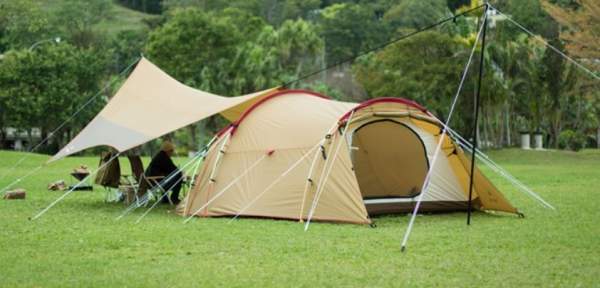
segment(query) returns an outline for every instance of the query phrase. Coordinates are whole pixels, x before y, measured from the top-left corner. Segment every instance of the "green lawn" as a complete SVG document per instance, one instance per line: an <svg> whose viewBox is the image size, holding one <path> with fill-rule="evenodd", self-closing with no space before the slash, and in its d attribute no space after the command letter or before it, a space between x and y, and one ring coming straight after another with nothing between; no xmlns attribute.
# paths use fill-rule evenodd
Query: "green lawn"
<svg viewBox="0 0 600 288"><path fill-rule="evenodd" d="M516 287L600 287L600 151L589 150L581 152L524 152L516 150L490 152L494 159L557 207L556 211L546 210L496 175L487 173L506 195L527 217L522 219L512 216L475 213L471 227L465 226L465 213L426 215L418 217L406 253L400 253L400 242L409 220L405 215L376 218L377 228L346 224L313 223L307 233L298 222L255 219L243 219L228 225L228 219L197 219L187 224L182 224L182 218L163 206L153 211L138 225L133 223L142 210L120 221L114 220L123 210L123 204L105 204L102 190L73 193L36 222L27 219L60 196L61 192L46 191L45 186L50 180L65 179L71 168L82 163L96 167L97 157L69 158L49 166L20 184L29 191L26 200L0 201L0 287L197 287L214 286L237 287L258 286L349 287L458 287L482 287L491 286ZM0 151L0 178L22 154ZM26 173L45 160L46 156L32 155L12 176ZM2 187L13 177L0 180Z"/></svg>

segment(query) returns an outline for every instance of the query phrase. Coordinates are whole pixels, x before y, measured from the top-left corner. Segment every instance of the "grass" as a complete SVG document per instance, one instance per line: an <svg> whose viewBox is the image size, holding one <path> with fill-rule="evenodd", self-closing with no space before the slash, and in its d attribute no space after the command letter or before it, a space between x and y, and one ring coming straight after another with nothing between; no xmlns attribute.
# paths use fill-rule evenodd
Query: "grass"
<svg viewBox="0 0 600 288"><path fill-rule="evenodd" d="M487 173L505 194L528 217L520 219L513 216L475 213L472 226L466 227L464 213L425 215L418 217L406 253L400 253L400 241L409 220L405 215L376 218L377 228L345 224L313 223L306 233L298 222L257 219L242 219L231 224L222 218L196 219L186 225L164 205L153 211L138 225L133 223L142 210L120 221L114 220L123 210L122 204L104 204L101 190L73 193L37 221L26 220L62 194L45 190L46 183L63 178L75 166L83 163L95 168L98 160L93 157L72 157L55 163L19 184L28 190L27 200L0 201L0 287L58 287L73 286L96 287L189 287L221 286L234 287L261 286L335 287L339 286L362 287L451 287L455 286L486 287L600 287L600 201L600 150L590 150L577 153L570 152L502 150L492 152L490 156L557 207L556 212L545 209L496 175ZM3 151L0 155L0 178L23 154ZM24 175L48 157L32 154L12 175ZM13 176L0 180L1 186L5 186Z"/></svg>

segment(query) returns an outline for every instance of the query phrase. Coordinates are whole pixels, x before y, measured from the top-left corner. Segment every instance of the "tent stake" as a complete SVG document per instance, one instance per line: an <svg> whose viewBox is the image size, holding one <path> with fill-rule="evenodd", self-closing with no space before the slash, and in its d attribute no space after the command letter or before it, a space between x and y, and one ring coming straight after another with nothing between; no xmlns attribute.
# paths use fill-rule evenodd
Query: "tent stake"
<svg viewBox="0 0 600 288"><path fill-rule="evenodd" d="M480 95L482 87L482 80L484 64L484 60L485 44L487 25L487 12L489 7L486 2L484 12L485 16L483 20L482 43L482 47L480 57L477 91L475 100L475 104L473 132L473 145L471 151L471 162L470 179L468 200L467 215L467 225L470 225L471 221L472 203L472 195L474 183L475 161L476 163L475 151L478 146L478 121L480 106Z"/></svg>

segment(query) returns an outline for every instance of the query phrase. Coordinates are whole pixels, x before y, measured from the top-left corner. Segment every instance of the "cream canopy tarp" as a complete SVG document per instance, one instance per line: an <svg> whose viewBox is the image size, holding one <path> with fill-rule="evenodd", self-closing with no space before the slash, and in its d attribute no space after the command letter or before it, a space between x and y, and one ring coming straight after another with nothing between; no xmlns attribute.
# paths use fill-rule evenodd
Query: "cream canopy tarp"
<svg viewBox="0 0 600 288"><path fill-rule="evenodd" d="M241 115L246 108L276 88L237 97L225 97L198 90L187 86L174 79L145 58L141 58L137 66L116 94L95 118L73 139L55 155L49 161L54 161L88 148L103 145L111 146L119 151L124 151L215 114L220 113L229 120L234 121Z"/></svg>

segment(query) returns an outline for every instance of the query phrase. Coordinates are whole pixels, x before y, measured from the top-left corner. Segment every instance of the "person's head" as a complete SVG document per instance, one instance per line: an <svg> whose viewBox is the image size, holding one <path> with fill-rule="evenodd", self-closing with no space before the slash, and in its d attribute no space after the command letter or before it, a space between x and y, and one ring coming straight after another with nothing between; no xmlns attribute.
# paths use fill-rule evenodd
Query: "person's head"
<svg viewBox="0 0 600 288"><path fill-rule="evenodd" d="M167 140L166 140L162 142L161 146L161 150L165 152L168 156L172 156L174 154L175 150L175 145L171 142Z"/></svg>

